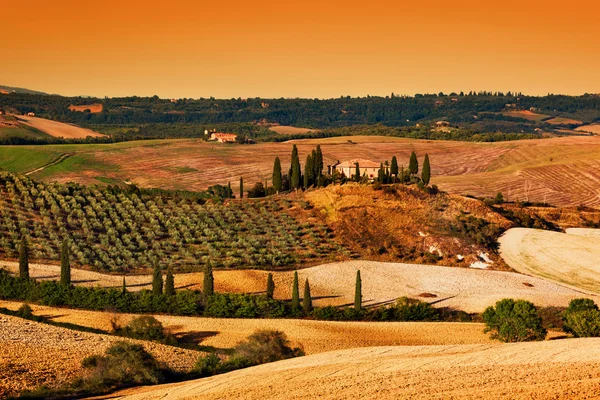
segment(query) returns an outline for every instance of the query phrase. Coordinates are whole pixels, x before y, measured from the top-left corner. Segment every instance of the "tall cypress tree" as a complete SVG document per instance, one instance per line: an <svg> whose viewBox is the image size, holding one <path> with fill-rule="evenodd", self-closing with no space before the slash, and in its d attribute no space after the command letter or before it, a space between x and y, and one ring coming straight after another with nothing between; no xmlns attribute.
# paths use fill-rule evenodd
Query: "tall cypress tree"
<svg viewBox="0 0 600 400"><path fill-rule="evenodd" d="M241 200L244 196L244 186L243 177L240 177L239 188L240 198Z"/></svg>
<svg viewBox="0 0 600 400"><path fill-rule="evenodd" d="M28 244L25 235L22 239L21 244L19 248L19 274L20 278L25 279L29 279L30 275L29 274L28 248Z"/></svg>
<svg viewBox="0 0 600 400"><path fill-rule="evenodd" d="M398 177L398 173L399 173L397 160L396 156L393 156L392 158L390 172L392 176L397 177Z"/></svg>
<svg viewBox="0 0 600 400"><path fill-rule="evenodd" d="M299 159L297 146L293 144L292 154L291 169L290 182L290 186L291 190L299 189L301 185L301 169Z"/></svg>
<svg viewBox="0 0 600 400"><path fill-rule="evenodd" d="M304 294L302 304L304 312L308 313L312 311L313 310L311 293L310 291L310 287L308 279L306 279L304 287Z"/></svg>
<svg viewBox="0 0 600 400"><path fill-rule="evenodd" d="M409 173L413 175L416 175L418 172L418 162L416 154L413 150L410 157L409 166Z"/></svg>
<svg viewBox="0 0 600 400"><path fill-rule="evenodd" d="M385 172L383 164L381 162L380 167L380 168L378 171L378 182L380 183L384 183L385 177Z"/></svg>
<svg viewBox="0 0 600 400"><path fill-rule="evenodd" d="M272 273L269 273L267 278L266 293L267 298L272 299L273 299L275 287L275 283L274 282Z"/></svg>
<svg viewBox="0 0 600 400"><path fill-rule="evenodd" d="M167 273L165 281L165 289L164 291L165 295L170 296L174 296L175 294L174 277L172 272L170 268L167 271Z"/></svg>
<svg viewBox="0 0 600 400"><path fill-rule="evenodd" d="M360 270L358 270L356 276L355 291L354 306L355 310L360 311L362 310L362 282L361 277Z"/></svg>
<svg viewBox="0 0 600 400"><path fill-rule="evenodd" d="M313 158L311 154L310 153L307 157L305 165L304 178L304 188L307 188L313 185L314 181L313 174L314 173L313 166Z"/></svg>
<svg viewBox="0 0 600 400"><path fill-rule="evenodd" d="M360 169L358 161L356 164L354 179L356 182L360 182L361 175L360 174Z"/></svg>
<svg viewBox="0 0 600 400"><path fill-rule="evenodd" d="M124 275L123 277L122 290L122 294L126 294L127 292L127 290L126 279Z"/></svg>
<svg viewBox="0 0 600 400"><path fill-rule="evenodd" d="M316 156L314 161L315 171L315 176L318 184L319 180L319 179L322 175L324 166L323 157L322 151L320 145L317 145L316 150Z"/></svg>
<svg viewBox="0 0 600 400"><path fill-rule="evenodd" d="M159 264L158 259L156 259L154 265L153 273L152 288L152 293L155 295L161 295L163 292L163 281L161 269Z"/></svg>
<svg viewBox="0 0 600 400"><path fill-rule="evenodd" d="M428 155L426 153L422 169L422 180L425 185L428 185L430 181L430 163Z"/></svg>
<svg viewBox="0 0 600 400"><path fill-rule="evenodd" d="M296 270L294 273L293 285L292 290L292 301L291 303L293 311L297 311L300 308L299 291L298 274Z"/></svg>
<svg viewBox="0 0 600 400"><path fill-rule="evenodd" d="M276 157L274 163L272 179L272 183L275 190L278 194L282 189L282 182L283 180L281 168L281 163L279 157Z"/></svg>
<svg viewBox="0 0 600 400"><path fill-rule="evenodd" d="M69 250L68 243L65 239L62 244L61 253L61 276L60 281L61 285L66 286L70 286L71 282L71 273L70 269Z"/></svg>
<svg viewBox="0 0 600 400"><path fill-rule="evenodd" d="M205 297L209 297L213 295L214 293L214 282L213 269L211 264L210 263L206 265L204 273L203 286L203 292Z"/></svg>

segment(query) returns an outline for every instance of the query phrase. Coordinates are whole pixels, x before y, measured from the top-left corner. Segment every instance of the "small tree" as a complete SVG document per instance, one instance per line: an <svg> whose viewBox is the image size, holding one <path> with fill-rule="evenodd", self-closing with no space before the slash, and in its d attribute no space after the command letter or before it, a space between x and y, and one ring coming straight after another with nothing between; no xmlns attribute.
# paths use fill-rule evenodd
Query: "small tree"
<svg viewBox="0 0 600 400"><path fill-rule="evenodd" d="M240 177L239 186L240 199L242 199L244 196L244 186L243 177Z"/></svg>
<svg viewBox="0 0 600 400"><path fill-rule="evenodd" d="M536 341L544 340L547 333L546 329L542 325L542 320L538 314L534 305L530 302L523 300L504 299L497 302L495 307L488 307L481 316L486 325L484 332L492 332L491 339L497 339L503 342L513 342Z"/></svg>
<svg viewBox="0 0 600 400"><path fill-rule="evenodd" d="M393 177L396 178L398 177L399 170L396 156L393 156L392 158L390 172Z"/></svg>
<svg viewBox="0 0 600 400"><path fill-rule="evenodd" d="M425 185L428 185L430 181L431 172L430 171L430 163L429 158L427 153L425 157L422 170L422 175L421 179Z"/></svg>
<svg viewBox="0 0 600 400"><path fill-rule="evenodd" d="M283 180L281 168L281 163L279 157L276 157L274 163L272 178L273 187L278 194L282 189L282 180Z"/></svg>
<svg viewBox="0 0 600 400"><path fill-rule="evenodd" d="M361 177L360 173L360 169L358 161L355 165L355 173L354 178L356 182L360 182Z"/></svg>
<svg viewBox="0 0 600 400"><path fill-rule="evenodd" d="M19 274L20 278L25 279L29 279L30 275L29 276L28 245L26 238L27 237L23 237L21 244L19 248Z"/></svg>
<svg viewBox="0 0 600 400"><path fill-rule="evenodd" d="M311 312L313 308L312 303L312 299L310 289L310 287L308 279L305 280L304 290L304 294L302 303L303 309L305 313L309 313Z"/></svg>
<svg viewBox="0 0 600 400"><path fill-rule="evenodd" d="M418 172L418 162L416 154L414 151L411 152L409 163L409 173L413 175L416 175Z"/></svg>
<svg viewBox="0 0 600 400"><path fill-rule="evenodd" d="M274 282L272 273L269 273L267 277L266 294L267 298L272 299L273 299L275 287L275 283Z"/></svg>
<svg viewBox="0 0 600 400"><path fill-rule="evenodd" d="M161 295L163 292L163 280L162 275L161 268L159 264L158 259L156 259L154 265L153 273L152 286L152 293L155 295Z"/></svg>
<svg viewBox="0 0 600 400"><path fill-rule="evenodd" d="M68 243L65 239L62 244L61 253L61 276L60 281L61 285L66 286L70 286L71 282L71 273L70 269L69 250Z"/></svg>
<svg viewBox="0 0 600 400"><path fill-rule="evenodd" d="M567 333L571 333L575 337L600 337L600 311L592 299L581 299L575 299L570 302L568 307L563 314L563 330Z"/></svg>
<svg viewBox="0 0 600 400"><path fill-rule="evenodd" d="M294 311L298 310L300 306L299 293L299 289L298 274L295 270L294 274L292 290L292 299L291 304Z"/></svg>
<svg viewBox="0 0 600 400"><path fill-rule="evenodd" d="M210 263L206 265L204 273L203 282L203 292L205 297L209 297L213 295L214 293L214 282L213 269L211 264Z"/></svg>
<svg viewBox="0 0 600 400"><path fill-rule="evenodd" d="M358 270L356 276L355 291L354 306L355 310L360 311L362 310L362 283L360 270Z"/></svg>
<svg viewBox="0 0 600 400"><path fill-rule="evenodd" d="M172 272L170 268L167 271L167 273L165 281L165 295L170 296L174 296L175 294L174 277Z"/></svg>
<svg viewBox="0 0 600 400"><path fill-rule="evenodd" d="M494 201L496 204L500 204L504 203L504 197L502 193L500 192L498 192L495 197Z"/></svg>

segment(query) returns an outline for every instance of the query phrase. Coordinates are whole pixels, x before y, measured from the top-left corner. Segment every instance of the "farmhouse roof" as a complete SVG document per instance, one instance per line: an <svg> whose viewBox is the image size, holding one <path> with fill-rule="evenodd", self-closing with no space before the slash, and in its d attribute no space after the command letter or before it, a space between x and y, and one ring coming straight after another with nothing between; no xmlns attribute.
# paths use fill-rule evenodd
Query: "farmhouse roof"
<svg viewBox="0 0 600 400"><path fill-rule="evenodd" d="M237 134L229 133L213 133L212 135L217 138L234 138L234 140L237 136Z"/></svg>
<svg viewBox="0 0 600 400"><path fill-rule="evenodd" d="M369 160L363 159L354 159L352 160L344 161L336 165L342 168L355 167L357 163L359 164L359 168L378 168L382 165L381 164Z"/></svg>

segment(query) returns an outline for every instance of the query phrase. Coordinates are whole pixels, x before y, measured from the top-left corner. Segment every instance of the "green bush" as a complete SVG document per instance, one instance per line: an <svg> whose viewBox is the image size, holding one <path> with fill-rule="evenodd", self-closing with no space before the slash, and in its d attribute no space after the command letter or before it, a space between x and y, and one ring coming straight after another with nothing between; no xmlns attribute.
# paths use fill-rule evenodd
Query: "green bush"
<svg viewBox="0 0 600 400"><path fill-rule="evenodd" d="M24 304L17 310L16 315L18 317L30 320L32 320L34 317L32 308L27 304Z"/></svg>
<svg viewBox="0 0 600 400"><path fill-rule="evenodd" d="M567 333L571 333L575 337L600 337L600 311L594 301L590 299L573 299L563 314L563 330Z"/></svg>
<svg viewBox="0 0 600 400"><path fill-rule="evenodd" d="M488 307L482 315L483 320L486 325L484 332L492 332L491 338L499 340L503 342L519 342L544 340L548 331L542 326L542 320L538 314L534 305L530 302L523 300L504 299L497 302L495 307Z"/></svg>
<svg viewBox="0 0 600 400"><path fill-rule="evenodd" d="M133 319L123 328L119 329L120 328L115 329L114 333L120 335L141 340L160 341L164 340L167 336L162 323L152 316L144 315L145 316L140 316Z"/></svg>
<svg viewBox="0 0 600 400"><path fill-rule="evenodd" d="M303 349L297 348L292 348L289 341L284 333L280 331L266 330L258 330L248 337L247 341L238 344L235 349L236 354L248 360L254 364L259 364L296 357L304 355Z"/></svg>
<svg viewBox="0 0 600 400"><path fill-rule="evenodd" d="M410 299L407 297L403 297L398 299L394 307L395 316L395 320L400 321L434 321L439 319L439 312L429 304L429 303L414 299Z"/></svg>

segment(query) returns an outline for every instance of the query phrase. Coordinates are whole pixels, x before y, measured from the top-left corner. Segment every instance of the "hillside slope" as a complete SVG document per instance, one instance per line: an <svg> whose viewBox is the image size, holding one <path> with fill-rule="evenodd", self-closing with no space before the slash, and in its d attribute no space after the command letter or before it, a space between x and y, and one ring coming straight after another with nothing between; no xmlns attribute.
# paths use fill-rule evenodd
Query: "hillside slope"
<svg viewBox="0 0 600 400"><path fill-rule="evenodd" d="M196 381L146 388L132 389L112 398L127 399L163 399L167 400L186 399L343 399L360 398L395 399L402 398L529 399L551 398L556 399L588 398L600 396L600 339L571 339L566 340L515 344L412 347L384 347L355 349L326 353L268 364Z"/></svg>

